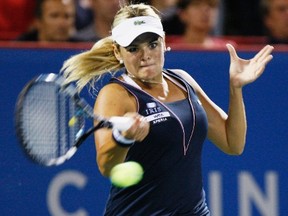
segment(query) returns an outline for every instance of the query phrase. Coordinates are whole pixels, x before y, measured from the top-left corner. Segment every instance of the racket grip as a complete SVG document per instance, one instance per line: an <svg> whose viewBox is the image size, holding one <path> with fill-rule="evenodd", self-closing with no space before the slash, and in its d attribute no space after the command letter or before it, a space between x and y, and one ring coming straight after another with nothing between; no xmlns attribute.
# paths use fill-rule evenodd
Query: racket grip
<svg viewBox="0 0 288 216"><path fill-rule="evenodd" d="M124 131L129 129L132 125L134 123L134 119L130 117L122 117L114 116L109 119L109 122L111 122L113 126L113 129L116 129L120 131Z"/></svg>

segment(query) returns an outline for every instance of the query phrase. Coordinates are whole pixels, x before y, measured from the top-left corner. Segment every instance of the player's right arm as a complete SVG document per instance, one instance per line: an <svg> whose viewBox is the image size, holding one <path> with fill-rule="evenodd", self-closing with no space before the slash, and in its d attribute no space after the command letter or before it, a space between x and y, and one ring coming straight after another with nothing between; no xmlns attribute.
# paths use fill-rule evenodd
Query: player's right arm
<svg viewBox="0 0 288 216"><path fill-rule="evenodd" d="M125 138L138 141L142 141L147 135L149 131L149 124L142 119L144 118L137 114L137 106L135 98L126 90L121 86L115 83L107 85L101 89L95 103L94 110L97 114L105 117L120 116L131 116L135 120L132 126L126 131L122 131L121 133ZM130 147L123 147L117 144L115 140L112 136L112 129L103 128L96 131L95 134L95 141L97 156L97 162L100 172L105 176L109 176L111 169L117 164L124 162L128 151Z"/></svg>

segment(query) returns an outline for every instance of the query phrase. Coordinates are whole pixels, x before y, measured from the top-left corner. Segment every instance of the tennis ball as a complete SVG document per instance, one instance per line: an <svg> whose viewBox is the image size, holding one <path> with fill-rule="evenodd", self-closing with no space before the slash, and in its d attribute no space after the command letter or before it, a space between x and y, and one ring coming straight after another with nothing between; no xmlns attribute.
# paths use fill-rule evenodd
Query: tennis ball
<svg viewBox="0 0 288 216"><path fill-rule="evenodd" d="M69 127L72 127L76 124L77 120L77 119L74 115L69 121L68 123Z"/></svg>
<svg viewBox="0 0 288 216"><path fill-rule="evenodd" d="M140 182L143 176L144 171L143 170L142 166L138 163L133 161L129 161L117 165L113 167L110 173L110 179L113 185L114 185L121 188L128 187L136 184Z"/></svg>

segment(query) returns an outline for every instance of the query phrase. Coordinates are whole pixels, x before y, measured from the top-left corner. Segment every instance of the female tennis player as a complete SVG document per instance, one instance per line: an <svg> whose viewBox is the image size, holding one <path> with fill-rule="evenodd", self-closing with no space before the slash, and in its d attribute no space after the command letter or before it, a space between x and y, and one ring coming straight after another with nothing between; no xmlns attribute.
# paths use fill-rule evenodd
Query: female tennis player
<svg viewBox="0 0 288 216"><path fill-rule="evenodd" d="M108 177L111 170L115 165L127 161L136 161L144 167L144 176L141 182L131 187L123 188L112 186L104 215L210 215L206 202L202 181L201 162L201 154L203 142L207 138L226 154L239 155L244 151L246 131L246 121L242 90L245 85L254 82L263 72L266 65L272 58L273 46L267 45L251 59L247 60L239 58L233 46L227 45L231 60L230 67L230 87L229 110L227 114L213 102L209 98L193 78L186 72L180 69L164 69L165 39L165 34L157 11L150 6L142 4L125 5L117 12L112 28L112 35L97 42L92 49L68 59L63 66L64 74L68 82L77 81L79 90L90 83L92 87L102 74L117 71L124 67L124 72L121 76L112 78L110 82L101 89L97 97L94 110L98 114L106 117L115 116L132 116L136 121L127 131L122 131L107 129L100 129L95 134L95 139L97 154L97 163L102 174Z"/></svg>

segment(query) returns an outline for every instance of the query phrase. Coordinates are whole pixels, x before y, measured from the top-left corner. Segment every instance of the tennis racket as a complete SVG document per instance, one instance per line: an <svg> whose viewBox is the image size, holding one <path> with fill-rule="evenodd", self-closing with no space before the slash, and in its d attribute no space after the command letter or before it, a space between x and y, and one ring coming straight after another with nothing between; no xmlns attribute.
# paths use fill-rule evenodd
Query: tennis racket
<svg viewBox="0 0 288 216"><path fill-rule="evenodd" d="M100 128L114 128L120 130L127 130L133 123L133 119L126 117L112 117L108 119L102 117L94 114L93 109L84 99L80 97L74 84L64 84L64 78L60 75L52 73L50 74L42 74L28 82L20 93L17 100L15 111L15 120L16 134L25 153L35 162L42 165L47 166L59 165L70 159L85 140L88 137L95 131ZM87 130L85 128L85 119L90 119L98 123Z"/></svg>

